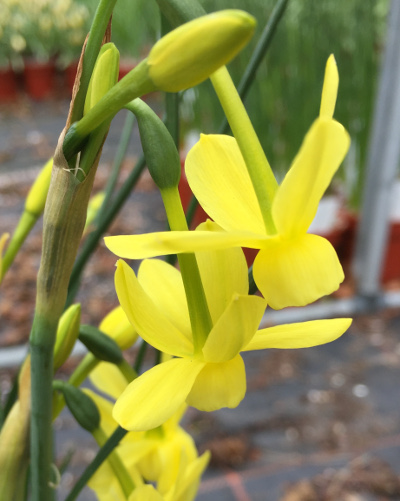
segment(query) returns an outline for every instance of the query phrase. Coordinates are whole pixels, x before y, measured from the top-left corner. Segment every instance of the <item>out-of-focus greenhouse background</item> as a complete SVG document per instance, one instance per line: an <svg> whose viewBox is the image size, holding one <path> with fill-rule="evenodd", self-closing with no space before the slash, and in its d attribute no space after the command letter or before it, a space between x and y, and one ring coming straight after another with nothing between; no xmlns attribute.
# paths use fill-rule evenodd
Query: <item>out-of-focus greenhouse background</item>
<svg viewBox="0 0 400 501"><path fill-rule="evenodd" d="M380 56L382 52L388 6L388 0L323 0L291 0L270 49L259 70L256 81L246 102L247 109L269 159L279 179L286 172L300 145L305 133L318 112L319 102L325 62L330 53L334 53L341 77L336 117L349 131L352 138L352 149L339 176L343 182L335 184L350 206L359 208L368 135ZM4 67L10 62L16 68L21 68L28 59L46 60L55 58L60 69L66 67L76 60L97 4L96 0L32 0L27 3L21 0L3 0L0 5L0 65ZM113 17L113 40L121 52L122 60L133 62L143 58L160 33L160 17L156 2L145 0L118 0ZM215 132L223 116L210 83L206 82L195 89L184 93L182 108L183 120L182 135L193 128L206 132ZM230 66L234 79L238 81L275 3L275 0L201 0L207 11L229 8L241 8L253 14L259 22L255 37L249 45Z"/></svg>

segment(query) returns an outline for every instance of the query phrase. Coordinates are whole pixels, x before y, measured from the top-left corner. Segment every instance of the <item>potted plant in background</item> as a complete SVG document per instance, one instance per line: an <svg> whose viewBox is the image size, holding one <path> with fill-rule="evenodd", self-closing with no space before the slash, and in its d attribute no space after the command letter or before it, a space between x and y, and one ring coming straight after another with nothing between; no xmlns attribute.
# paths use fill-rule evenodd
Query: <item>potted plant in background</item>
<svg viewBox="0 0 400 501"><path fill-rule="evenodd" d="M21 31L24 25L25 19L15 2L5 0L0 3L0 101L5 103L13 100L17 97L18 85L16 71L21 70L23 66L23 61L22 54L26 47L26 41Z"/></svg>

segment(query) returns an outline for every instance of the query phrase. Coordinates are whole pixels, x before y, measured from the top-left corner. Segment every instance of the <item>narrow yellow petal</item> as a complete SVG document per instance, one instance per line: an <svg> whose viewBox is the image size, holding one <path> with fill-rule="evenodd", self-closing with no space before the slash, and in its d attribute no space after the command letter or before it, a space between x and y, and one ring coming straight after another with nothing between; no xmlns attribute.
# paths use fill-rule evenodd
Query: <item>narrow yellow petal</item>
<svg viewBox="0 0 400 501"><path fill-rule="evenodd" d="M333 247L327 240L319 236L307 234L291 239L285 239L278 237L269 239L256 257L253 268L254 279L259 289L270 306L275 309L280 309L289 306L303 306L337 290L344 277L343 270Z"/></svg>
<svg viewBox="0 0 400 501"><path fill-rule="evenodd" d="M92 383L97 389L116 400L122 393L125 389L127 385L126 379L118 368L113 363L101 362L89 373L89 378Z"/></svg>
<svg viewBox="0 0 400 501"><path fill-rule="evenodd" d="M243 252L241 248L231 248L222 250L202 251L196 253L196 258L199 268L204 289L213 323L216 323L231 301L233 294L239 294L246 295L249 289L248 278L248 270L246 260ZM200 231L204 229L211 231L224 231L215 223L209 221L198 226L196 231ZM231 270L235 270L233 274Z"/></svg>
<svg viewBox="0 0 400 501"><path fill-rule="evenodd" d="M337 67L335 59L333 54L331 54L328 59L326 64L324 80L321 99L320 112L320 117L331 118L333 117L337 96L339 81L339 76Z"/></svg>
<svg viewBox="0 0 400 501"><path fill-rule="evenodd" d="M236 140L232 136L220 135L201 135L200 140L188 153L185 164L185 171L191 189L207 214L226 230L241 231L245 230L264 235L265 229L262 216L254 189L244 161Z"/></svg>
<svg viewBox="0 0 400 501"><path fill-rule="evenodd" d="M115 285L117 294L121 305L130 321L135 327L143 339L156 348L172 355L179 355L190 354L194 351L191 343L168 319L163 312L158 309L139 283L132 269L120 259L117 264L117 268L115 276Z"/></svg>
<svg viewBox="0 0 400 501"><path fill-rule="evenodd" d="M246 390L246 378L244 362L239 354L235 358L226 362L216 363L207 363L197 377L190 392L185 400L190 405L200 410L207 411L212 411L217 410L223 407L236 408L244 397Z"/></svg>
<svg viewBox="0 0 400 501"><path fill-rule="evenodd" d="M253 233L245 232L230 232L198 231L172 231L168 232L160 232L137 235L126 235L110 237L105 238L105 243L109 250L118 256L128 259L141 259L185 252L190 252L215 249L224 249L232 247L247 247L256 249L261 248L264 238Z"/></svg>
<svg viewBox="0 0 400 501"><path fill-rule="evenodd" d="M184 288L180 272L174 267L163 261L155 259L145 260L141 263L138 273L138 281L145 291L155 304L159 311L163 312L172 324L191 341L191 327L186 297Z"/></svg>
<svg viewBox="0 0 400 501"><path fill-rule="evenodd" d="M169 497L170 492L165 497L165 501L193 501L195 498L200 484L201 476L205 470L210 460L211 455L209 451L205 451L200 457L188 464L182 473L181 477L177 480L173 495L174 496Z"/></svg>
<svg viewBox="0 0 400 501"><path fill-rule="evenodd" d="M289 171L278 189L272 205L272 214L278 233L288 236L293 236L301 233L305 233L315 216L319 202L346 154L350 144L350 138L343 126L336 121L319 118L314 122L306 136L300 149Z"/></svg>
<svg viewBox="0 0 400 501"><path fill-rule="evenodd" d="M183 403L191 389L196 378L203 367L204 363L188 359L174 359L167 362L157 365L132 382L116 402L113 412L114 419L125 429L136 431L149 430L161 425L175 413Z"/></svg>
<svg viewBox="0 0 400 501"><path fill-rule="evenodd" d="M203 348L204 359L208 362L224 362L233 359L255 334L260 322L266 307L266 301L260 297L254 296L240 296L236 294L231 300L229 305L212 329Z"/></svg>
<svg viewBox="0 0 400 501"><path fill-rule="evenodd" d="M352 322L351 318L334 319L318 320L299 323L288 324L276 326L259 330L244 349L246 351L265 349L269 348L288 349L306 348L331 342L339 337L348 329Z"/></svg>

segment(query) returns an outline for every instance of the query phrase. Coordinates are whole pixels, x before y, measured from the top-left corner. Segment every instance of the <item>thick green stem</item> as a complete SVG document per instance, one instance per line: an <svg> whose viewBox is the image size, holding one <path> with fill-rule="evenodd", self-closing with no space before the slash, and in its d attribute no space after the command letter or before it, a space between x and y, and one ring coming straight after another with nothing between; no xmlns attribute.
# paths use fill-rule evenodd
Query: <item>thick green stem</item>
<svg viewBox="0 0 400 501"><path fill-rule="evenodd" d="M267 232L271 235L277 232L272 218L271 209L273 199L278 185L267 159L245 109L242 101L234 85L226 67L222 67L213 74L210 78L240 149L248 170L261 210Z"/></svg>
<svg viewBox="0 0 400 501"><path fill-rule="evenodd" d="M0 278L2 279L14 260L15 257L33 227L38 219L38 216L27 211L24 211L22 215L12 236L11 240L3 257L2 265L2 269L0 273Z"/></svg>
<svg viewBox="0 0 400 501"><path fill-rule="evenodd" d="M212 322L207 303L195 255L183 253L178 255L178 259L186 294L192 329L194 347L195 353L200 352L212 328ZM188 231L188 227L177 187L166 189L161 192L165 207L169 224L172 231Z"/></svg>
<svg viewBox="0 0 400 501"><path fill-rule="evenodd" d="M32 396L31 441L31 467L32 501L52 501L52 491L50 485L50 466L52 462L52 399L53 391L52 387L53 371L53 352L56 334L58 319L48 312L36 312L32 328L30 340Z"/></svg>

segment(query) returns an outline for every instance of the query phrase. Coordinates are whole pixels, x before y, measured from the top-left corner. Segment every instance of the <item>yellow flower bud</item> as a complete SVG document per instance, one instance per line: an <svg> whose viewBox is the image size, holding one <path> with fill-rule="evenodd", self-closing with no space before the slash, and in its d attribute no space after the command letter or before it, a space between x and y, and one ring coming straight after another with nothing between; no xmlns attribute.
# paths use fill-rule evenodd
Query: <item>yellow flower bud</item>
<svg viewBox="0 0 400 501"><path fill-rule="evenodd" d="M80 321L81 315L81 307L79 303L72 305L65 311L60 319L58 326L55 346L54 351L54 370L57 370L66 360L70 354L77 339L79 334Z"/></svg>
<svg viewBox="0 0 400 501"><path fill-rule="evenodd" d="M236 10L224 10L209 15L200 17L183 25L172 31L158 41L151 50L147 60L149 68L148 75L158 89L169 92L176 92L199 84L220 67L228 63L248 42L254 33L255 25L255 19L244 11Z"/></svg>
<svg viewBox="0 0 400 501"><path fill-rule="evenodd" d="M26 211L39 217L42 212L43 212L45 204L50 183L52 167L53 165L53 159L51 158L44 166L35 181L30 190L26 199L25 206Z"/></svg>
<svg viewBox="0 0 400 501"><path fill-rule="evenodd" d="M136 340L138 336L134 328L130 323L126 315L121 306L118 306L109 313L102 321L99 327L100 330L112 338L119 346L123 350L130 348Z"/></svg>

